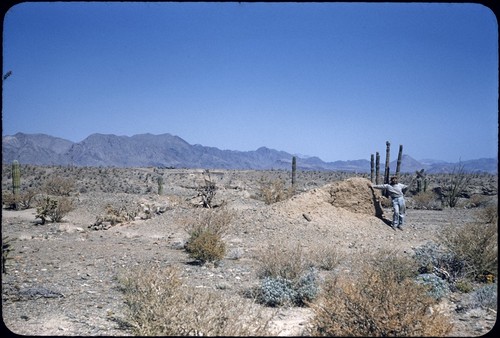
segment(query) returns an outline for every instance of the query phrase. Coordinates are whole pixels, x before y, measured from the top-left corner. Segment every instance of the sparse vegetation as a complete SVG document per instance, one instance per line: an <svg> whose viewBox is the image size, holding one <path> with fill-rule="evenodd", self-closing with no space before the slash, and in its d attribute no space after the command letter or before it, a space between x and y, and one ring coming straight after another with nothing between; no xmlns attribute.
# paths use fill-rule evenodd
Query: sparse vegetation
<svg viewBox="0 0 500 338"><path fill-rule="evenodd" d="M293 196L295 191L295 184L287 188L284 180L280 179L270 180L272 179L266 179L262 177L259 182L259 198L267 204L271 204L279 202L287 199Z"/></svg>
<svg viewBox="0 0 500 338"><path fill-rule="evenodd" d="M306 255L305 251L301 247L299 243L294 246L290 245L270 245L259 255L258 259L260 263L259 276L261 280L258 289L253 291L255 296L262 304L273 307L276 306L288 305L303 306L315 299L319 291L317 275L317 271L311 258Z"/></svg>
<svg viewBox="0 0 500 338"><path fill-rule="evenodd" d="M48 220L51 222L61 222L64 217L70 212L75 209L73 200L67 197L54 198L49 196L45 196L40 202L37 208L37 213L35 217L36 219L40 218L43 225Z"/></svg>
<svg viewBox="0 0 500 338"><path fill-rule="evenodd" d="M261 172L214 171L210 181L219 186L216 197L227 198L227 204L222 206L209 199L211 207L194 208L190 200L202 183L199 170L152 168L85 168L58 166L42 167L23 165L17 211L6 210L1 233L20 238L19 251L8 257L9 281L4 292L9 324L19 329L25 322L17 323L19 308L28 315L40 311L43 302L13 302L22 296L24 286L34 289L25 273L39 269L39 262L53 262L55 267L85 268L80 285L82 296L76 295L71 311L87 316L89 307L95 310L94 316L86 317L85 328L74 327L79 334L189 335L279 335L428 336L449 336L463 329L473 330L471 317L479 312L483 335L496 308L497 240L496 175L468 174L471 182L459 196L461 208L436 208L445 197L448 174L427 174L429 189L409 197L408 228L401 232L390 229L378 219L339 207L343 191L337 200L329 199L330 193L323 185L359 175L345 172L301 172L293 190L290 186L290 171L276 170ZM45 195L52 177L60 177L74 183L65 195ZM73 288L54 268L43 269L44 280L55 288ZM11 165L7 164L3 173L2 196L12 196ZM42 227L32 226L33 213L29 207L35 204L46 222L65 222ZM78 212L61 212L61 199L69 199ZM99 220L92 224L102 230L118 225L110 231L95 232L81 230L94 221L96 214ZM413 258L409 252L389 251L400 246L416 247ZM458 299L456 309L437 302ZM368 195L368 203L354 197L352 205L374 203ZM463 326L450 331L449 318ZM116 297L118 283L127 306ZM293 192L302 192L286 203L269 205L292 197ZM126 269L116 281L112 278L119 268ZM49 328L39 326L42 334L49 334ZM9 246L4 247L4 268ZM7 198L2 200L6 209L10 206ZM424 239L433 241L418 248ZM410 177L401 174L402 180L410 181ZM29 331L36 326L29 320ZM271 319L273 312L281 315Z"/></svg>
<svg viewBox="0 0 500 338"><path fill-rule="evenodd" d="M465 191L470 182L472 178L465 170L464 165L460 163L455 167L454 167L452 172L449 176L449 179L445 187L446 192L446 196L445 200L448 206L452 208L456 206L462 193Z"/></svg>
<svg viewBox="0 0 500 338"><path fill-rule="evenodd" d="M213 210L200 214L198 218L189 222L186 228L189 238L185 246L186 250L190 257L203 263L210 262L216 262L222 259L226 252L226 245L223 238L227 231L233 217L231 212L225 209Z"/></svg>
<svg viewBox="0 0 500 338"><path fill-rule="evenodd" d="M401 263L391 263L391 258L382 261L388 263L388 270L383 269L384 265L380 264L373 265L373 261L361 263L360 270L356 275L356 282L353 284L352 275L336 275L324 283L321 295L317 302L311 304L314 314L309 331L310 335L319 336L445 336L452 330L448 317L438 311L428 311L436 304L436 300L428 295L428 287L416 283L414 279L403 276L406 274L397 274L393 268Z"/></svg>
<svg viewBox="0 0 500 338"><path fill-rule="evenodd" d="M257 307L249 301L245 301L229 298L215 294L212 290L201 290L183 285L177 269L171 266L163 267L156 265L146 265L119 276L119 278L128 308L127 322L132 328L133 333L138 336L263 336L270 335L268 328L271 316L265 314Z"/></svg>

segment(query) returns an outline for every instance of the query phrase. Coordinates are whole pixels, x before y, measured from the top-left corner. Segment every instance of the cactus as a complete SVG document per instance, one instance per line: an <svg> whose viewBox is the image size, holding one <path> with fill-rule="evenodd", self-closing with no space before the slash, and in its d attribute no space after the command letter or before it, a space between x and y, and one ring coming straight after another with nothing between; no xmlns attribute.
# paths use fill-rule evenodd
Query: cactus
<svg viewBox="0 0 500 338"><path fill-rule="evenodd" d="M20 166L18 161L16 160L14 160L12 164L12 184L13 194L17 196L19 194L20 188Z"/></svg>
<svg viewBox="0 0 500 338"><path fill-rule="evenodd" d="M296 158L297 157L293 156L292 161L292 186L294 187L296 183Z"/></svg>
<svg viewBox="0 0 500 338"><path fill-rule="evenodd" d="M400 173L401 163L402 161L403 145L400 145L399 148L397 163L396 171L396 175L399 179Z"/></svg>
<svg viewBox="0 0 500 338"><path fill-rule="evenodd" d="M389 169L390 159L390 142L388 141L386 141L386 156L385 167L384 180L384 184L388 184L389 183L390 167Z"/></svg>
<svg viewBox="0 0 500 338"><path fill-rule="evenodd" d="M162 195L163 193L163 177L159 176L157 179L158 187L158 195Z"/></svg>
<svg viewBox="0 0 500 338"><path fill-rule="evenodd" d="M19 196L20 190L20 166L18 161L14 160L12 164L12 185L13 199L14 203L12 204L13 208L17 210L19 206L18 205Z"/></svg>
<svg viewBox="0 0 500 338"><path fill-rule="evenodd" d="M375 183L378 184L379 184L380 180L380 156L379 152L376 152L376 164L375 171L376 169L375 178Z"/></svg>
<svg viewBox="0 0 500 338"><path fill-rule="evenodd" d="M374 180L374 156L375 155L371 154L370 163L370 180L373 184Z"/></svg>

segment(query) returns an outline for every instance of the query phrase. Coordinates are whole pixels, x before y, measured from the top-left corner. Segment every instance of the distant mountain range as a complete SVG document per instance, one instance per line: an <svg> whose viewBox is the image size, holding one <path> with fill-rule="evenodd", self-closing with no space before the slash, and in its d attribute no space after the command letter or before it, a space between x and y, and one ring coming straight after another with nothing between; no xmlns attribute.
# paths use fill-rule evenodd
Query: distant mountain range
<svg viewBox="0 0 500 338"><path fill-rule="evenodd" d="M159 135L141 134L129 137L109 134L93 134L78 143L44 134L29 134L19 133L2 137L2 161L5 165L17 159L21 164L46 165L66 165L102 167L164 167L218 169L261 169L290 169L293 155L286 152L262 147L254 151L221 150L215 147L189 144L181 138L167 133ZM326 162L317 157L295 155L297 159L297 169L301 170L370 172L370 159ZM400 172L412 172L423 169L428 173L447 173L457 169L459 163L453 163L427 159L418 161L408 155L403 155ZM460 163L467 172L497 173L498 158L484 158L475 160L464 161ZM390 163L390 171L394 173L396 166L396 159ZM380 169L383 173L385 163L381 158Z"/></svg>

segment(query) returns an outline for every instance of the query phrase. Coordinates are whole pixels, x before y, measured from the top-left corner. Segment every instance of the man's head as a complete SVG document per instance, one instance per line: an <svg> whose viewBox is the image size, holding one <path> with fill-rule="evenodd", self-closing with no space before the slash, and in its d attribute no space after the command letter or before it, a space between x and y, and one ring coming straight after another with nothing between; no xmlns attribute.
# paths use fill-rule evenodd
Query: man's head
<svg viewBox="0 0 500 338"><path fill-rule="evenodd" d="M393 185L398 183L398 179L397 176L394 176L390 178L390 184Z"/></svg>

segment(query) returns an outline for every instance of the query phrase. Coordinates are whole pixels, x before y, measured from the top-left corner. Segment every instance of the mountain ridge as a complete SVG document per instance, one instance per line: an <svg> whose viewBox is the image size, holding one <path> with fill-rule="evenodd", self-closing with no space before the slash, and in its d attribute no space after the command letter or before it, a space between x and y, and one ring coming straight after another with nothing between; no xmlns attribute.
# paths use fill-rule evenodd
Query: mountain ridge
<svg viewBox="0 0 500 338"><path fill-rule="evenodd" d="M17 133L13 135L2 136L2 163L9 163L15 160L25 164L42 165L106 166L123 167L144 167L151 166L164 167L244 170L249 169L263 170L276 169L290 169L293 155L297 157L297 169L302 170L370 172L370 161L366 159L326 162L315 156L300 156L263 146L253 151L223 150L198 144L191 145L180 137L167 133L156 135L148 133L128 136L94 133L78 143L45 134L33 134ZM406 154L402 156L401 172L412 172L423 169L429 173L447 173L455 171L460 163L465 171L497 173L497 158L484 158L456 163L427 159L419 161ZM396 159L389 164L393 173L396 167ZM381 160L381 172L385 168Z"/></svg>

